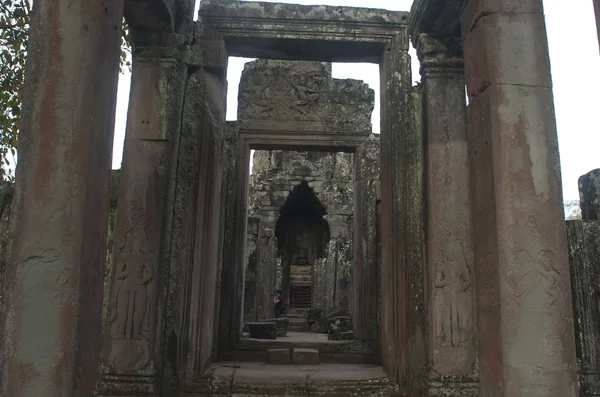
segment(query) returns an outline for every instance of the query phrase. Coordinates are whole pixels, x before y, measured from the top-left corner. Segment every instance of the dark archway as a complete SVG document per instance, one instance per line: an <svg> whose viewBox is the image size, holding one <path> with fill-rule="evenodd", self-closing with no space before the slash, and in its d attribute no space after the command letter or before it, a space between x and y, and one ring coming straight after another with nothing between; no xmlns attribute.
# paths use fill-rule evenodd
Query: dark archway
<svg viewBox="0 0 600 397"><path fill-rule="evenodd" d="M289 298L291 307L300 308L310 308L312 304L312 268L316 260L325 257L327 244L330 238L330 229L328 223L324 218L326 211L316 195L305 181L295 186L282 206L275 230L278 243L278 251L282 265L282 288Z"/></svg>

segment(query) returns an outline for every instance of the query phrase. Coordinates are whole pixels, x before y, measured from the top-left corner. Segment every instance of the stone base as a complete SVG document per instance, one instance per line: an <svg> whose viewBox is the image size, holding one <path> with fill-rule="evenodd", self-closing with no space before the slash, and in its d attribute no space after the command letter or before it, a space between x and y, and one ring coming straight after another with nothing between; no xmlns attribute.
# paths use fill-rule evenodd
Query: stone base
<svg viewBox="0 0 600 397"><path fill-rule="evenodd" d="M267 364L272 364L276 365L281 364L291 364L290 349L267 349L266 360Z"/></svg>
<svg viewBox="0 0 600 397"><path fill-rule="evenodd" d="M479 384L472 375L471 377L450 377L446 378L442 377L436 377L439 379L433 380L429 379L429 385L427 395L429 397L479 397Z"/></svg>
<svg viewBox="0 0 600 397"><path fill-rule="evenodd" d="M97 383L95 396L100 397L132 396L149 397L155 396L157 391L155 385L157 380L152 376L121 375L105 374L101 374Z"/></svg>
<svg viewBox="0 0 600 397"><path fill-rule="evenodd" d="M319 351L315 349L299 348L294 348L292 355L292 363L296 365L319 365L320 361L319 355Z"/></svg>
<svg viewBox="0 0 600 397"><path fill-rule="evenodd" d="M277 339L277 322L256 322L254 323L247 323L248 329L249 329L250 337L256 339L265 339L270 340Z"/></svg>

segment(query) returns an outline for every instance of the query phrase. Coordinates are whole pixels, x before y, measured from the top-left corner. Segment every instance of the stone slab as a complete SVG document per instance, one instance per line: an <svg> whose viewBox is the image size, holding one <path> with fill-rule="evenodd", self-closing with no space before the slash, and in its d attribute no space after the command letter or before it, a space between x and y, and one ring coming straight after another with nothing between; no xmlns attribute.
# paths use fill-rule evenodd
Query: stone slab
<svg viewBox="0 0 600 397"><path fill-rule="evenodd" d="M319 351L315 349L299 348L294 348L292 354L292 360L293 364L298 365L318 365L320 362Z"/></svg>
<svg viewBox="0 0 600 397"><path fill-rule="evenodd" d="M257 322L253 323L245 323L248 327L251 338L258 339L271 339L269 340L277 339L277 324L274 322Z"/></svg>
<svg viewBox="0 0 600 397"><path fill-rule="evenodd" d="M266 362L269 364L291 364L290 349L268 349L266 356Z"/></svg>

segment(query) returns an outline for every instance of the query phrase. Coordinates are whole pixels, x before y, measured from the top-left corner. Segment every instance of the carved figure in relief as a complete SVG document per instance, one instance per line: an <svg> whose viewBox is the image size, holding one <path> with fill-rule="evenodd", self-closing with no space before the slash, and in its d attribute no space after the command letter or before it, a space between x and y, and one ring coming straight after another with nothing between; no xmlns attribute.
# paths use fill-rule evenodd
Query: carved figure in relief
<svg viewBox="0 0 600 397"><path fill-rule="evenodd" d="M556 306L556 288L560 289L560 273L555 267L555 256L553 252L549 250L542 250L536 255L534 261L528 251L524 250L520 250L517 254L517 264L508 272L508 280L511 291L511 299L520 306L532 310L549 310Z"/></svg>
<svg viewBox="0 0 600 397"><path fill-rule="evenodd" d="M244 97L250 99L245 103L245 108L251 108L245 110L250 114L255 114L270 117L273 110L273 105L269 102L268 93L269 87L271 83L271 75L264 73L266 74L257 74L248 76L250 80L248 86L244 85Z"/></svg>
<svg viewBox="0 0 600 397"><path fill-rule="evenodd" d="M308 81L306 76L302 75L297 75L292 78L290 82L294 88L296 92L294 105L294 109L302 115L309 114L311 105L319 100L320 96L318 92L308 86ZM294 80L298 80L297 84Z"/></svg>
<svg viewBox="0 0 600 397"><path fill-rule="evenodd" d="M115 270L115 287L117 290L111 320L115 327L112 335L114 339L137 340L142 340L146 339L147 327L145 323L148 307L147 285L153 277L153 270L152 257L148 254L144 252L129 252L119 256Z"/></svg>
<svg viewBox="0 0 600 397"><path fill-rule="evenodd" d="M456 347L468 340L471 326L472 310L472 298L470 292L472 281L471 274L461 241L455 236L451 236L444 244L439 260L436 264L434 285L436 292L434 302L434 308L437 321L436 338L442 346L451 346Z"/></svg>

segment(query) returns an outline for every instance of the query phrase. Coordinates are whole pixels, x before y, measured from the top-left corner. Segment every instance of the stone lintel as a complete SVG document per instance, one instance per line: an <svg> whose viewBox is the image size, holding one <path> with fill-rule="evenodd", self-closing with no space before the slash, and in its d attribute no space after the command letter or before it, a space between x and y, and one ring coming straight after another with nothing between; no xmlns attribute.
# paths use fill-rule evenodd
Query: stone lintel
<svg viewBox="0 0 600 397"><path fill-rule="evenodd" d="M373 9L347 7L307 6L288 4L274 4L234 1L230 2L204 1L200 9L200 21L196 30L199 34L204 35L202 25L211 27L226 39L229 55L270 59L296 59L313 60L379 62L387 44L398 34L403 34L403 49L408 51L408 38L407 29L408 13Z"/></svg>
<svg viewBox="0 0 600 397"><path fill-rule="evenodd" d="M600 169L596 169L584 175L579 178L579 185L580 203L583 220L600 220Z"/></svg>

